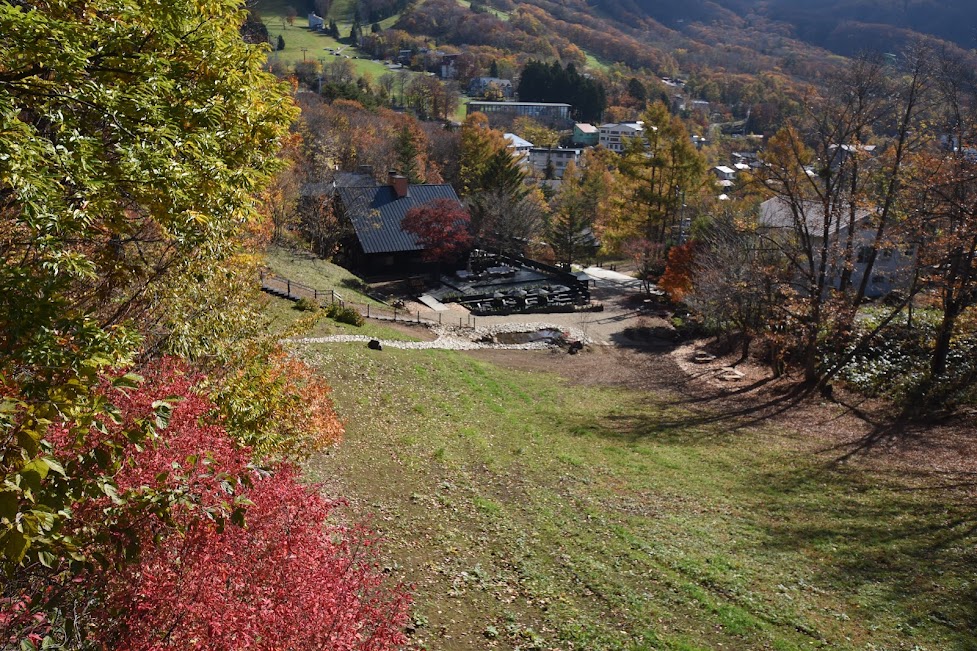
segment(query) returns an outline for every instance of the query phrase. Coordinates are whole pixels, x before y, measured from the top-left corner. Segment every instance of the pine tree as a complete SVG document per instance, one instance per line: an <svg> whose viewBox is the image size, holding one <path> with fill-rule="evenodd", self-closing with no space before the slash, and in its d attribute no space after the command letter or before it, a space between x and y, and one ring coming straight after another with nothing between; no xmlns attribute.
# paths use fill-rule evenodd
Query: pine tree
<svg viewBox="0 0 977 651"><path fill-rule="evenodd" d="M394 149L397 155L401 173L403 176L407 177L409 183L415 184L423 182L417 163L418 149L415 139L408 126L405 125L399 132L394 145Z"/></svg>
<svg viewBox="0 0 977 651"><path fill-rule="evenodd" d="M277 45L276 49L280 51L285 49L285 43L284 39L282 35L279 35L277 39Z"/></svg>

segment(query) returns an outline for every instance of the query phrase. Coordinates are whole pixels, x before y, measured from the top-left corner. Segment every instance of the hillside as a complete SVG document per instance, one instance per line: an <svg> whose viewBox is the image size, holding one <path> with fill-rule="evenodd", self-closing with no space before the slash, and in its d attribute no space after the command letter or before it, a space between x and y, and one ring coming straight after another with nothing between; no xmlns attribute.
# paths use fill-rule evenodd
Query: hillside
<svg viewBox="0 0 977 651"><path fill-rule="evenodd" d="M694 24L720 24L729 29L741 28L745 25L765 25L767 31L781 32L786 27L790 35L806 43L846 55L866 50L892 51L922 36L935 37L968 49L975 45L974 23L977 18L977 4L963 0L828 0L819 4L800 0L771 0L767 2L753 2L749 0L690 0L680 3L663 0L595 0L593 8L617 20L633 21L635 17L650 18L669 28L684 31Z"/></svg>

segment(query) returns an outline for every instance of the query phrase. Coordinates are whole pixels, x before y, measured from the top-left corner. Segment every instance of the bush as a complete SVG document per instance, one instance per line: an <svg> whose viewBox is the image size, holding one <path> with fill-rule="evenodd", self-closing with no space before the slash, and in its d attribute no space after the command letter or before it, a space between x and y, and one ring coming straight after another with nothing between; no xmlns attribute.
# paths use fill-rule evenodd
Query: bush
<svg viewBox="0 0 977 651"><path fill-rule="evenodd" d="M294 305L294 309L301 311L312 312L319 311L320 307L316 301L306 298L299 298Z"/></svg>
<svg viewBox="0 0 977 651"><path fill-rule="evenodd" d="M359 327L364 325L365 321L364 317L359 314L355 309L343 306L337 303L332 303L327 309L326 315L338 322L347 324Z"/></svg>

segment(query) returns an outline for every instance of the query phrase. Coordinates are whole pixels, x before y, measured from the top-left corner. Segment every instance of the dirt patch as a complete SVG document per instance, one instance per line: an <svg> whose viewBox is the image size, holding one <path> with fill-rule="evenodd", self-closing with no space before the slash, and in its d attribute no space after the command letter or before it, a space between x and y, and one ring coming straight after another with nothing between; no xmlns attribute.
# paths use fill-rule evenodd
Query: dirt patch
<svg viewBox="0 0 977 651"><path fill-rule="evenodd" d="M382 324L386 327L410 336L420 341L433 341L437 338L437 334L432 331L427 325L408 322L403 322L383 321Z"/></svg>

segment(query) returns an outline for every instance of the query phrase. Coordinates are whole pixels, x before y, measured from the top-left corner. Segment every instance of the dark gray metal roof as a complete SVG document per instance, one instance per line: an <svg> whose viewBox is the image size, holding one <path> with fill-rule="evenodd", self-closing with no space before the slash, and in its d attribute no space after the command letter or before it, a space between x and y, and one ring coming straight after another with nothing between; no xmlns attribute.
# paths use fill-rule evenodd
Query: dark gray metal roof
<svg viewBox="0 0 977 651"><path fill-rule="evenodd" d="M439 185L409 185L408 196L398 199L392 186L337 188L337 192L364 252L369 254L417 251L424 248L411 233L404 232L401 228L401 222L409 210L437 199L448 199L461 203L451 185Z"/></svg>

